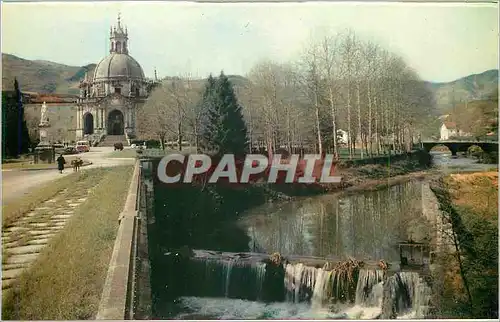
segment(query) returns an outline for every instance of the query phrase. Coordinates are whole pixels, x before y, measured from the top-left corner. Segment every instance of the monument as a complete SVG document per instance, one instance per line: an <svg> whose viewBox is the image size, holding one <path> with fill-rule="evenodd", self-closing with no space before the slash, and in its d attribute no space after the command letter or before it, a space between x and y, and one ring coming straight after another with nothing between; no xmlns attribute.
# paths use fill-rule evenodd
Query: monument
<svg viewBox="0 0 500 322"><path fill-rule="evenodd" d="M34 158L34 163L39 163L40 160L45 161L51 163L55 161L55 151L51 145L49 141L49 137L48 132L50 125L48 115L48 109L46 103L47 102L43 102L41 109L40 122L38 126L39 130L39 135L40 141L39 146L35 149L35 153L33 154Z"/></svg>
<svg viewBox="0 0 500 322"><path fill-rule="evenodd" d="M40 142L47 142L48 134L48 129L50 126L48 117L47 112L47 107L46 102L43 102L41 109L41 113L39 126L39 130Z"/></svg>

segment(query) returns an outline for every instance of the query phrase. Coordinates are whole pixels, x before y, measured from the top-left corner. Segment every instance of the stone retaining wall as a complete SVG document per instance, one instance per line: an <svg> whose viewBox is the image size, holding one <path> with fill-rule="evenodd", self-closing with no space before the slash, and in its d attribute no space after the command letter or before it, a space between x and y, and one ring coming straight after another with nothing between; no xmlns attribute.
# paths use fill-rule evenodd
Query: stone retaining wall
<svg viewBox="0 0 500 322"><path fill-rule="evenodd" d="M134 171L124 208L118 219L119 227L109 267L96 319L116 320L133 319L133 301L135 274L135 260L137 247L138 211L138 201L140 181L140 166L137 161Z"/></svg>

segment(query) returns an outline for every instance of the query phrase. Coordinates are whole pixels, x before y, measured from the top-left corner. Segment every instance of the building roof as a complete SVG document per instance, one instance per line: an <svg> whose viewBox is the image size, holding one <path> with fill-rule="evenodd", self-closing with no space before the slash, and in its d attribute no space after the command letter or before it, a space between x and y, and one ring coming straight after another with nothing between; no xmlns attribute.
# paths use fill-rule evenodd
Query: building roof
<svg viewBox="0 0 500 322"><path fill-rule="evenodd" d="M117 77L126 77L130 79L143 80L145 79L144 73L142 68L138 62L134 58L127 54L119 53L114 52L102 59L97 65L95 69L93 81L108 80L106 79Z"/></svg>
<svg viewBox="0 0 500 322"><path fill-rule="evenodd" d="M42 102L51 103L72 103L76 102L77 98L75 96L59 95L53 94L55 95L39 95L35 97L33 97L30 101L30 103L44 103Z"/></svg>

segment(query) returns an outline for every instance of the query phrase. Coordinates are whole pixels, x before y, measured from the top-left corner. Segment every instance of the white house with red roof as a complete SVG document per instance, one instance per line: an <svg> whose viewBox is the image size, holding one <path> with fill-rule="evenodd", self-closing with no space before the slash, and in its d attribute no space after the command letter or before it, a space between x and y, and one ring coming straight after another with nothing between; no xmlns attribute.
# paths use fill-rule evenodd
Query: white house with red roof
<svg viewBox="0 0 500 322"><path fill-rule="evenodd" d="M458 129L457 130L457 126L455 122L448 121L444 121L440 129L440 139L441 141L448 140L453 137L462 137L471 136L471 134Z"/></svg>

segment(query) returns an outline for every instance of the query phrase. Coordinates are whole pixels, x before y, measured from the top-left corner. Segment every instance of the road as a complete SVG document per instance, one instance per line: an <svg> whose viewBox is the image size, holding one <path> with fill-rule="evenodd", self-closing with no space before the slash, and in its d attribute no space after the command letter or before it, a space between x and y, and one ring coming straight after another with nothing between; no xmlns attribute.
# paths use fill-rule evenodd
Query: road
<svg viewBox="0 0 500 322"><path fill-rule="evenodd" d="M27 194L34 188L40 185L44 184L61 177L72 173L72 169L67 167L62 175L55 169L41 170L23 171L15 169L3 170L2 173L2 204L5 205L14 200ZM82 159L92 162L92 165L80 168L83 171L90 169L100 167L105 167L129 164L134 164L134 158L121 158L119 159L106 157L113 151L113 147L93 147L90 152L81 155Z"/></svg>

